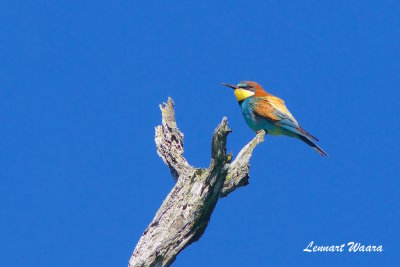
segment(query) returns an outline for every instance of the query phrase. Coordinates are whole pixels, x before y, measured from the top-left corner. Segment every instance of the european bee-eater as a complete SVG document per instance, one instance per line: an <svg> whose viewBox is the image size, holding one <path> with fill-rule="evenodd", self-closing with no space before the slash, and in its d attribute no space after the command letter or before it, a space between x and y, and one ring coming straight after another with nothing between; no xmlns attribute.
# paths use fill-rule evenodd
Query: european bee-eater
<svg viewBox="0 0 400 267"><path fill-rule="evenodd" d="M266 92L258 83L251 81L244 81L235 86L228 84L222 83L222 85L232 88L234 90L234 94L241 108L245 120L249 127L255 131L264 130L269 134L274 135L284 135L297 138L314 148L318 153L325 157L328 155L312 141L317 141L319 140L304 130L289 111L285 105L283 100Z"/></svg>

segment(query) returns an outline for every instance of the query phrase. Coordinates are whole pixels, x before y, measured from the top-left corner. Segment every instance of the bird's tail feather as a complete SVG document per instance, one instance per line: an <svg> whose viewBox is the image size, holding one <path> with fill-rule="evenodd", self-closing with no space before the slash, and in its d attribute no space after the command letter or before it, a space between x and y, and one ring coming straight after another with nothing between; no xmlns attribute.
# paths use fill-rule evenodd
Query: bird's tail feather
<svg viewBox="0 0 400 267"><path fill-rule="evenodd" d="M319 141L318 139L309 133L305 130L299 125L299 129L302 134L306 136L315 141Z"/></svg>
<svg viewBox="0 0 400 267"><path fill-rule="evenodd" d="M300 135L298 135L299 138L307 144L315 149L318 153L324 157L327 157L328 155L325 151L309 139L307 137Z"/></svg>

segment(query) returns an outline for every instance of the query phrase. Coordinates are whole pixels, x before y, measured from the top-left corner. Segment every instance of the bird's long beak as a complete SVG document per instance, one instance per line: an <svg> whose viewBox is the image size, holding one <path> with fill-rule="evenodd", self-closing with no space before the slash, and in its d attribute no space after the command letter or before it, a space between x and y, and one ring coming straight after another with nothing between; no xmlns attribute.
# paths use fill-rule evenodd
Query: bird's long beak
<svg viewBox="0 0 400 267"><path fill-rule="evenodd" d="M224 83L221 83L221 85L228 87L234 90L238 88L236 86Z"/></svg>

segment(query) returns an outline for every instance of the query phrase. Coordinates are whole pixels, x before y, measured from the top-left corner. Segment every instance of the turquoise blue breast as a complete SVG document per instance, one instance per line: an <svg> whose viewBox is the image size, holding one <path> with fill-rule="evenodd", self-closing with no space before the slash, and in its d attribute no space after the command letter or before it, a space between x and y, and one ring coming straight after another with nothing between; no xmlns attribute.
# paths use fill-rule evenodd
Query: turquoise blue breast
<svg viewBox="0 0 400 267"><path fill-rule="evenodd" d="M262 129L266 130L270 133L275 132L276 128L276 126L271 123L266 119L255 115L253 111L253 107L254 107L253 103L257 100L252 97L249 97L240 103L240 104L245 121L252 130L257 131Z"/></svg>

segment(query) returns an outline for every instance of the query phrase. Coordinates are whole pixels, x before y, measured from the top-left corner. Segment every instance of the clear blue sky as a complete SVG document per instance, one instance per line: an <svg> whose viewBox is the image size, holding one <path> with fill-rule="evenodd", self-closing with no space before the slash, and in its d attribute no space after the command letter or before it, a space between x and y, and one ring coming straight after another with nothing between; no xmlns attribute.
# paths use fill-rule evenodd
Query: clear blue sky
<svg viewBox="0 0 400 267"><path fill-rule="evenodd" d="M229 136L228 150L235 153L255 135L246 125L231 90L220 86L220 82L236 83L242 80L256 80L268 91L283 98L302 126L321 140L320 145L331 155L326 160L298 140L281 137L269 137L256 149L252 162L250 185L235 192L218 203L208 228L200 241L190 246L178 256L174 266L385 266L399 264L400 209L399 154L400 121L398 113L400 74L400 5L398 1L220 1L111 1L1 1L0 9L0 266L126 266L135 245L173 185L169 172L155 151L154 128L160 121L159 104L170 96L175 99L178 125L185 134L185 154L192 165L206 167L209 163L211 133L225 114L234 132ZM335 244L353 241L384 246L383 254L306 254L302 251L311 240L320 244Z"/></svg>

